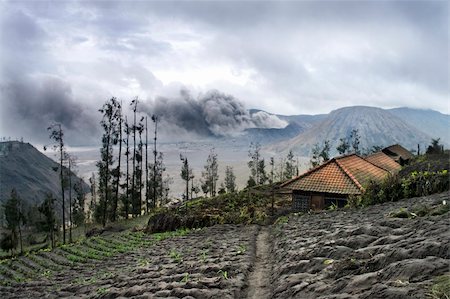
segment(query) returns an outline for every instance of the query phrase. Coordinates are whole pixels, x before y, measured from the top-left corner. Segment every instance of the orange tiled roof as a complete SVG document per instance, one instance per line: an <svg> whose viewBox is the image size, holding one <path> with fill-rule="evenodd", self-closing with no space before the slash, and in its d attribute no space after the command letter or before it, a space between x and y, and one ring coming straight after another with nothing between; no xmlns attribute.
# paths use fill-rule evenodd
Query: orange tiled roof
<svg viewBox="0 0 450 299"><path fill-rule="evenodd" d="M298 190L324 193L347 194L361 194L365 184L372 180L377 181L382 181L389 172L373 164L354 154L351 155L334 158L323 164L283 184L282 187L294 190Z"/></svg>
<svg viewBox="0 0 450 299"><path fill-rule="evenodd" d="M413 154L399 144L395 144L385 148L382 151L389 156L393 156L396 160L400 158L404 159L402 160L407 160L413 158Z"/></svg>
<svg viewBox="0 0 450 299"><path fill-rule="evenodd" d="M373 154L366 157L365 159L375 165L384 169L388 171L392 174L394 174L400 171L401 167L400 165L384 153L382 152L378 152Z"/></svg>

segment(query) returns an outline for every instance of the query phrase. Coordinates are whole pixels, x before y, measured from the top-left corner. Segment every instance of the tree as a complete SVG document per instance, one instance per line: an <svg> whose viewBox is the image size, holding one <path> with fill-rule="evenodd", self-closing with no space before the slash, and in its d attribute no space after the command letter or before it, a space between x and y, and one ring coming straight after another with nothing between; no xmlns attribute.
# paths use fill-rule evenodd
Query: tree
<svg viewBox="0 0 450 299"><path fill-rule="evenodd" d="M136 193L134 197L134 201L132 202L133 216L137 216L141 215L142 211L142 190L144 186L142 178L143 176L143 147L142 134L144 131L144 117L141 117L139 122L135 129L138 133L139 137L138 148L136 152L135 158L136 162L134 172L135 188L134 192Z"/></svg>
<svg viewBox="0 0 450 299"><path fill-rule="evenodd" d="M75 198L75 199L73 203L73 221L76 226L80 226L84 224L86 220L85 211L85 193L83 187L83 182L81 178L74 184Z"/></svg>
<svg viewBox="0 0 450 299"><path fill-rule="evenodd" d="M428 147L426 151L426 154L440 154L444 152L443 149L443 145L440 144L440 138L436 138L438 139L432 139L431 143Z"/></svg>
<svg viewBox="0 0 450 299"><path fill-rule="evenodd" d="M323 146L321 150L319 155L322 160L322 162L326 162L326 161L330 160L330 142L329 140L325 140L323 144Z"/></svg>
<svg viewBox="0 0 450 299"><path fill-rule="evenodd" d="M153 152L154 156L153 175L153 207L156 207L157 195L157 172L158 174L156 167L157 169L157 133L159 118L157 115L152 115L152 120L155 126L154 129L154 148ZM161 182L162 180L162 170L160 174L161 176ZM161 162L162 160L162 154L161 156Z"/></svg>
<svg viewBox="0 0 450 299"><path fill-rule="evenodd" d="M132 166L133 172L131 186L131 201L133 209L133 215L134 213L134 206L136 201L136 197L137 193L135 189L136 179L135 181L136 175L135 176L136 164L136 128L137 130L136 121L137 106L138 104L138 99L137 97L130 102L130 106L132 106L133 116L134 117L133 124L131 130L133 134L133 147Z"/></svg>
<svg viewBox="0 0 450 299"><path fill-rule="evenodd" d="M250 177L247 183L258 185L263 184L267 179L265 171L265 164L263 159L261 159L261 155L260 153L261 147L260 143L253 143L253 141L250 145L249 152L248 157L249 155L250 161L247 163L250 170Z"/></svg>
<svg viewBox="0 0 450 299"><path fill-rule="evenodd" d="M269 163L270 167L269 180L269 184L273 184L274 183L275 169L275 162L274 157L270 157L270 161Z"/></svg>
<svg viewBox="0 0 450 299"><path fill-rule="evenodd" d="M312 150L312 156L310 162L310 163L312 167L313 168L318 166L324 162L328 161L330 158L330 144L329 140L325 140L321 147L318 142L314 146Z"/></svg>
<svg viewBox="0 0 450 299"><path fill-rule="evenodd" d="M185 199L187 202L189 199L189 182L191 179L193 170L189 167L189 163L187 157L184 156L180 154L180 159L182 162L181 174L180 175L182 179L186 182L186 186Z"/></svg>
<svg viewBox="0 0 450 299"><path fill-rule="evenodd" d="M124 210L125 218L126 219L128 219L129 214L130 198L129 199L130 191L129 183L130 177L129 165L130 157L130 150L129 139L131 131L131 129L128 123L127 117L125 117L124 129L126 135L126 139L124 139L124 142L126 146L125 157L126 155L126 176L125 185L123 186L125 189L125 196L122 197L122 202Z"/></svg>
<svg viewBox="0 0 450 299"><path fill-rule="evenodd" d="M114 162L113 153L113 145L117 144L119 140L118 123L117 121L120 115L120 103L113 97L103 105L103 107L98 111L104 115L100 123L104 131L102 138L102 147L100 150L101 156L101 160L96 163L99 173L99 205L96 211L97 220L100 220L103 226L106 226L106 221L108 213L108 208L113 190L113 174L112 167Z"/></svg>
<svg viewBox="0 0 450 299"><path fill-rule="evenodd" d="M53 124L46 129L51 132L49 138L56 142L54 145L54 150L59 150L60 154L60 182L61 186L62 206L62 216L63 238L63 243L66 244L66 236L65 205L64 182L63 167L65 152L65 147L63 137L64 135L61 124ZM46 148L44 146L44 151Z"/></svg>
<svg viewBox="0 0 450 299"><path fill-rule="evenodd" d="M38 208L39 212L43 214L44 218L40 225L41 229L47 233L47 239L50 238L51 243L51 247L54 248L55 244L55 240L54 231L55 233L56 220L54 212L54 204L55 198L49 193L46 197L42 203Z"/></svg>
<svg viewBox="0 0 450 299"><path fill-rule="evenodd" d="M340 142L336 149L340 155L347 153L350 148L349 142L348 142L347 138L340 138Z"/></svg>
<svg viewBox="0 0 450 299"><path fill-rule="evenodd" d="M311 168L314 168L320 165L320 155L321 151L320 147L318 143L315 143L312 149L312 156L310 160Z"/></svg>
<svg viewBox="0 0 450 299"><path fill-rule="evenodd" d="M226 166L225 177L224 186L225 188L228 193L232 193L236 191L236 182L235 184L236 177L234 174L233 169L234 168L230 166Z"/></svg>
<svg viewBox="0 0 450 299"><path fill-rule="evenodd" d="M13 247L14 250L17 245L17 239L19 240L21 253L23 253L22 233L21 226L25 224L25 214L24 216L22 201L18 195L15 189L12 189L11 194L9 198L4 205L5 221L6 219L7 227L10 231L10 236Z"/></svg>
<svg viewBox="0 0 450 299"><path fill-rule="evenodd" d="M88 220L92 220L94 215L95 208L97 205L96 201L97 193L96 194L97 185L95 175L95 173L92 173L92 175L89 179L91 194L91 200L89 206L87 218Z"/></svg>
<svg viewBox="0 0 450 299"><path fill-rule="evenodd" d="M72 216L72 176L72 169L75 165L75 157L71 155L67 154L66 157L67 162L68 160L68 166L67 173L66 177L68 178L69 200L69 241L71 244L72 240L72 225L73 221Z"/></svg>
<svg viewBox="0 0 450 299"><path fill-rule="evenodd" d="M159 199L161 202L164 195L165 189L169 187L165 185L163 176L166 169L163 160L163 153L160 152L158 156L155 164L151 163L148 167L150 171L149 178L150 176L152 180L148 181L148 189L152 191L153 195L152 206L156 207Z"/></svg>
<svg viewBox="0 0 450 299"><path fill-rule="evenodd" d="M265 184L268 179L265 169L265 159L261 159L258 164L259 181L258 184L261 185L261 184Z"/></svg>
<svg viewBox="0 0 450 299"><path fill-rule="evenodd" d="M353 152L358 155L361 153L359 148L360 142L360 136L358 133L358 129L353 129L350 134L350 143L352 147Z"/></svg>
<svg viewBox="0 0 450 299"><path fill-rule="evenodd" d="M117 137L119 145L118 162L117 166L114 170L113 177L114 175L115 193L114 200L112 209L111 218L112 221L116 221L117 217L117 212L119 196L119 192L121 176L122 175L121 170L122 145L123 142L122 131L123 118L122 113L122 103L118 103L117 108L116 116L117 132L115 132L115 137Z"/></svg>
<svg viewBox="0 0 450 299"><path fill-rule="evenodd" d="M285 172L284 170L285 178L283 179L292 179L296 174L296 160L294 159L294 155L292 151L293 150L290 150L287 155L285 165Z"/></svg>
<svg viewBox="0 0 450 299"><path fill-rule="evenodd" d="M210 192L209 193L211 197L215 196L216 194L217 182L219 178L218 171L218 165L217 152L216 154L213 147L210 152L207 159L206 164L204 167L204 171L202 173L203 182L204 187L201 187L208 192L204 192L206 193Z"/></svg>

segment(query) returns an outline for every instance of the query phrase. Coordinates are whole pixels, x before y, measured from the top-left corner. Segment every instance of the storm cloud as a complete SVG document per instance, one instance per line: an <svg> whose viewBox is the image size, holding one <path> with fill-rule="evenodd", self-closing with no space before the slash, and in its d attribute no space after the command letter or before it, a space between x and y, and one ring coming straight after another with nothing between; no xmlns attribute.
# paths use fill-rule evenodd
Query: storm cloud
<svg viewBox="0 0 450 299"><path fill-rule="evenodd" d="M202 136L232 134L248 127L277 126L279 121L263 113L248 115L242 107L259 109L278 114L304 114L327 113L343 106L364 105L384 108L403 107L434 109L448 114L449 74L449 12L448 1L124 1L1 1L0 6L0 64L1 136L29 136L38 139L45 120L61 121L73 132L89 132L88 136L99 134L89 126L98 127L97 109L112 95L124 100L137 96L145 102L153 103L173 126L174 133L190 131ZM180 86L199 96L179 95ZM210 94L207 90L220 90L220 96ZM240 100L241 104L230 100L228 94ZM80 135L79 140L87 139Z"/></svg>
<svg viewBox="0 0 450 299"><path fill-rule="evenodd" d="M69 84L59 78L46 76L30 80L18 80L10 84L1 86L2 100L2 108L0 112L3 128L5 131L10 133L9 137L24 137L26 141L31 141L41 143L48 142L48 137L49 133L46 129L51 123L60 123L65 131L65 135L69 142L74 145L85 145L92 144L97 137L98 131L98 117L94 108L87 107L79 102L73 97L72 90Z"/></svg>
<svg viewBox="0 0 450 299"><path fill-rule="evenodd" d="M142 111L150 115L154 114L158 116L164 124L163 128L178 132L183 131L187 133L192 133L200 137L209 137L214 136L218 137L227 136L232 136L240 134L246 129L251 128L283 128L288 124L274 115L261 111L251 114L247 109L243 103L231 95L226 94L216 90L210 90L204 94L200 94L197 99L193 98L188 90L181 90L179 96L170 98L166 97L157 97L154 101L145 103Z"/></svg>

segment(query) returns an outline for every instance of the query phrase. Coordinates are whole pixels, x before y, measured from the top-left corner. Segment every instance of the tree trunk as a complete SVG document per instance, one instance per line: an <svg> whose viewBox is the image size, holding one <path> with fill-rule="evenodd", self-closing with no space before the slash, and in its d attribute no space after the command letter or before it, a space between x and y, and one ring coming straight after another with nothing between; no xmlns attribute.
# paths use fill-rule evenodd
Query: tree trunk
<svg viewBox="0 0 450 299"><path fill-rule="evenodd" d="M153 175L153 207L156 208L157 194L157 185L156 187L157 176L156 169L157 169L156 165L157 161L157 151L156 147L157 137L157 127L158 119L156 115L154 115L155 128L154 135L154 156Z"/></svg>
<svg viewBox="0 0 450 299"><path fill-rule="evenodd" d="M61 133L61 127L59 127L60 133L60 178L61 182L62 200L62 214L63 222L62 220L63 232L63 244L67 243L66 242L66 237L65 218L65 205L64 186L63 166L63 145Z"/></svg>
<svg viewBox="0 0 450 299"><path fill-rule="evenodd" d="M122 142L122 105L120 106L119 121L119 145L118 164L117 169L118 169L116 185L115 196L112 214L112 220L115 221L116 219L118 203L119 193L120 180L121 162Z"/></svg>
<svg viewBox="0 0 450 299"><path fill-rule="evenodd" d="M128 219L129 212L128 208L129 208L129 166L129 153L130 155L129 148L129 129L128 125L127 118L126 119L127 131L127 139L126 162L126 194L125 213L125 219Z"/></svg>
<svg viewBox="0 0 450 299"><path fill-rule="evenodd" d="M107 208L108 203L109 199L109 192L108 179L110 174L109 170L110 156L109 152L110 142L110 138L111 134L110 129L107 133L107 137L106 152L107 150L105 165L106 163L106 171L104 181L105 190L103 191L105 192L104 197L105 195L104 202L102 224L104 228L106 226Z"/></svg>
<svg viewBox="0 0 450 299"><path fill-rule="evenodd" d="M148 215L149 211L149 197L148 178L148 124L147 115L145 118L145 131L146 135L145 144L145 171L146 175L145 184L145 190L146 208L146 212Z"/></svg>
<svg viewBox="0 0 450 299"><path fill-rule="evenodd" d="M69 242L72 243L72 190L71 175L72 177L71 168L71 159L70 156L68 161L69 163Z"/></svg>
<svg viewBox="0 0 450 299"><path fill-rule="evenodd" d="M135 187L136 173L135 175L136 167L135 169L136 161L136 115L137 101L133 110L134 112L133 132L133 165L132 163L133 169L132 183L131 194L132 207L133 213L133 217L136 213L136 192Z"/></svg>

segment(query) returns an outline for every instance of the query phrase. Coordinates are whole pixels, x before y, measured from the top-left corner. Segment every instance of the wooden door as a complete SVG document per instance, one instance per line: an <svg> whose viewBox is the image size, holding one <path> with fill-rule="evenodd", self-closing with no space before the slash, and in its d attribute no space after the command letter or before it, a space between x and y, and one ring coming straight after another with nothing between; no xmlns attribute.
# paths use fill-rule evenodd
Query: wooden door
<svg viewBox="0 0 450 299"><path fill-rule="evenodd" d="M314 210L322 210L324 207L324 196L318 195L312 195L311 200L311 209Z"/></svg>

